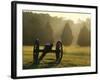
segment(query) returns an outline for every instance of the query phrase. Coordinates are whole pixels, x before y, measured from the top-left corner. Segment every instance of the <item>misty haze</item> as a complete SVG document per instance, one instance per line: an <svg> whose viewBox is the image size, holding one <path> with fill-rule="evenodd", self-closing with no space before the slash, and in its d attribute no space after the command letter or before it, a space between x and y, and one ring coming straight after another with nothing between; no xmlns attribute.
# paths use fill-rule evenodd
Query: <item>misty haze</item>
<svg viewBox="0 0 100 80"><path fill-rule="evenodd" d="M91 52L90 54L91 40L91 14L87 13L74 13L52 12L33 11L32 11L23 11L23 46L23 69L27 69L42 68L46 68L67 67L84 66L89 66L91 65L90 58ZM37 39L39 39L40 43L40 47L43 47L44 45L45 44L49 42L49 43L53 43L53 47L55 47L57 41L61 41L63 45L63 50L64 54L62 60L60 64L56 66L54 65L46 64L53 61L54 59L55 61L55 54L53 53L48 53L43 60L39 65L38 67L30 66L32 64L33 60L33 54L32 56L34 41ZM41 52L40 54L42 54Z"/></svg>

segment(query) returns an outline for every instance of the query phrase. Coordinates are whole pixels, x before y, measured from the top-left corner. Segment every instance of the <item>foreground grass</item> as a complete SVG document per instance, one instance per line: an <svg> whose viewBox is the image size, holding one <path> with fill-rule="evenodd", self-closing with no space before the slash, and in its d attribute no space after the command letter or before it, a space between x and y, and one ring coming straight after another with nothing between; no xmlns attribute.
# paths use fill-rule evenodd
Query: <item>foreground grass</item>
<svg viewBox="0 0 100 80"><path fill-rule="evenodd" d="M62 60L61 60L60 64L57 65L54 63L56 58L55 55L55 53L48 53L40 63L39 65L34 65L33 62L33 47L31 46L24 46L23 49L23 69L27 69L42 68L54 68L69 67L75 67L79 66L77 67L86 66L90 66L90 48L88 47L72 47L74 46L68 47L63 47L63 51L64 51ZM43 53L39 53L40 55Z"/></svg>

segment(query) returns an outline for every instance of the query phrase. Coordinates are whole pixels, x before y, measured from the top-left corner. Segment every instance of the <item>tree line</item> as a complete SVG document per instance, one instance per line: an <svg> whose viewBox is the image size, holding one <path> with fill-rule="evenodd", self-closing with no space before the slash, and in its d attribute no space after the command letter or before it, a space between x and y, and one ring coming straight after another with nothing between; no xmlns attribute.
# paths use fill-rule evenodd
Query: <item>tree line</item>
<svg viewBox="0 0 100 80"><path fill-rule="evenodd" d="M23 45L33 45L34 41L38 38L41 42L40 41L40 45L43 45L48 42L53 43L54 43L54 41L53 34L54 36L53 30L51 26L50 19L52 19L52 18L49 14L45 14L39 13L40 14L36 13L28 12L23 12ZM90 31L87 27L87 24L84 23L83 26L80 31L78 37L77 44L80 46L90 46L90 38L91 40L90 35ZM72 43L73 39L73 35L72 31L71 26L67 20L66 21L66 22L64 26L64 28L60 37L63 44L63 45L68 46L70 46Z"/></svg>

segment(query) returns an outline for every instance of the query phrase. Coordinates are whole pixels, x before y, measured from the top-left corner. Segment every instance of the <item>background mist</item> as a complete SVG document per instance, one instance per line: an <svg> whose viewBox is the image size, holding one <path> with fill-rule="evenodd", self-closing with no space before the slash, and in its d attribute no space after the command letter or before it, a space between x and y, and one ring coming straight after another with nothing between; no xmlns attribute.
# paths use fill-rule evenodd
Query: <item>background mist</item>
<svg viewBox="0 0 100 80"><path fill-rule="evenodd" d="M91 40L90 35L91 37L90 32L91 28L90 30L91 23L89 22L91 22L90 18L86 18L85 20L78 19L78 20L76 23L73 18L73 21L71 17L71 19L65 19L64 15L63 17L55 16L50 16L52 15L45 13L47 14L41 13L25 12L23 12L23 45L33 45L35 39L36 41L37 37L40 41L40 45L44 45L45 43L50 42L54 44L59 40L62 41L63 45L68 46L72 45L77 46L77 45L82 46L90 46L90 38Z"/></svg>

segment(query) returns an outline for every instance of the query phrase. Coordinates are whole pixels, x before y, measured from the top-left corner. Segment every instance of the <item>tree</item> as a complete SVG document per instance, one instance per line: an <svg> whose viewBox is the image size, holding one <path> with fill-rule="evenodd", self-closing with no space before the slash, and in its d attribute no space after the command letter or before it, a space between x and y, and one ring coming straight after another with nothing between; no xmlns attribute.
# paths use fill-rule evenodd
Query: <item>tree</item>
<svg viewBox="0 0 100 80"><path fill-rule="evenodd" d="M71 45L73 37L71 29L69 23L66 23L62 34L61 37L63 45L67 46Z"/></svg>
<svg viewBox="0 0 100 80"><path fill-rule="evenodd" d="M90 32L85 25L84 25L82 29L80 31L78 39L77 44L81 46L90 46L90 40L91 36L90 38Z"/></svg>
<svg viewBox="0 0 100 80"><path fill-rule="evenodd" d="M38 39L37 38L41 41L40 44L41 45L42 45L48 41L54 42L53 41L53 33L50 25L49 24L49 20L50 16L48 14L44 14L38 13L40 14L36 13L28 12L23 12L23 45L33 45L34 40Z"/></svg>

